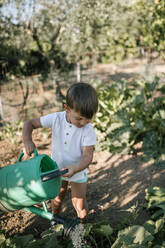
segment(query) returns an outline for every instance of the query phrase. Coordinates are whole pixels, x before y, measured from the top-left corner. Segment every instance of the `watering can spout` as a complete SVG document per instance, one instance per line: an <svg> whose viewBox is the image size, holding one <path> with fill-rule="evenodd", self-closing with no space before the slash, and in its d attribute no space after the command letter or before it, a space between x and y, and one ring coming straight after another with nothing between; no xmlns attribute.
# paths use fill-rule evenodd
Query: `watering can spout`
<svg viewBox="0 0 165 248"><path fill-rule="evenodd" d="M68 218L64 218L58 215L54 214L51 223L52 227L53 225L55 226L57 224L62 224L64 228L64 236L69 236L72 231L74 231L75 227L80 224L80 222L79 218L73 219Z"/></svg>

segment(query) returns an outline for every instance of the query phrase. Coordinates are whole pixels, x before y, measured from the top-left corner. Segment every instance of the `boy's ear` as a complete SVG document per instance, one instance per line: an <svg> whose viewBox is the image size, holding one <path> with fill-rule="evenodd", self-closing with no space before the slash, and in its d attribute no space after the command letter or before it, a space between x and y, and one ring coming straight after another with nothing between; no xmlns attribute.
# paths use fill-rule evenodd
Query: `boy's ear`
<svg viewBox="0 0 165 248"><path fill-rule="evenodd" d="M69 113L70 109L67 104L64 104L64 108L67 113L68 111Z"/></svg>

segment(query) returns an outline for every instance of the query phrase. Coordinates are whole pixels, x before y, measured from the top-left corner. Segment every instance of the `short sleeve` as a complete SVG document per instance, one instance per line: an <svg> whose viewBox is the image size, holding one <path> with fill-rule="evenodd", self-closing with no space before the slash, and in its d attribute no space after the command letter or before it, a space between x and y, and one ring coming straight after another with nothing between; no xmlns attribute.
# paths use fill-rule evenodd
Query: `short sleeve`
<svg viewBox="0 0 165 248"><path fill-rule="evenodd" d="M89 125L85 128L83 136L82 145L83 146L88 146L95 145L97 143L96 134L92 125L91 124L87 124Z"/></svg>
<svg viewBox="0 0 165 248"><path fill-rule="evenodd" d="M40 117L40 120L42 127L47 127L52 128L54 122L55 122L57 114L56 116L56 113L52 113L54 114L50 114Z"/></svg>

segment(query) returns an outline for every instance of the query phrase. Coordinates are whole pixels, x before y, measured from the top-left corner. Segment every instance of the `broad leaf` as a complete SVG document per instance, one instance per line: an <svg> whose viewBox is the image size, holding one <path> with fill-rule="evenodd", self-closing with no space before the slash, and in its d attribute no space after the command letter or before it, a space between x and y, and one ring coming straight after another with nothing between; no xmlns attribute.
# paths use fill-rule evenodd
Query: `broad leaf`
<svg viewBox="0 0 165 248"><path fill-rule="evenodd" d="M143 245L147 245L148 242L153 240L154 237L142 226L136 225L135 226L131 226L119 232L118 235L117 241L114 243L118 244L133 245L131 244ZM117 248L118 246L115 245L115 244L111 247L113 248Z"/></svg>
<svg viewBox="0 0 165 248"><path fill-rule="evenodd" d="M113 232L113 230L109 224L107 225L102 225L98 228L95 228L93 231L99 235L106 236L110 236Z"/></svg>

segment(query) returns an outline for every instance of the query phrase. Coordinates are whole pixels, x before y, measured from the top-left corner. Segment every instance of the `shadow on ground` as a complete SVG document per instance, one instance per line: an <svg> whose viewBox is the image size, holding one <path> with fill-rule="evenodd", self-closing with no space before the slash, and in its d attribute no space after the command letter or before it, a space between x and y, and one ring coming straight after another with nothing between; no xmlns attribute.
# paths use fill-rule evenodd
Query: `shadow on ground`
<svg viewBox="0 0 165 248"><path fill-rule="evenodd" d="M124 218L131 215L135 222L140 224L144 222L148 218L148 214L144 208L145 196L145 189L151 185L156 186L160 186L164 187L165 175L165 168L163 169L155 165L151 162L144 163L141 158L141 156L137 156L135 157L126 155L121 157L116 155L113 156L107 153L100 152L95 154L95 162L90 166L89 173L88 192L87 197L89 205L89 215L88 219L92 222L106 220L113 226L120 223ZM69 199L65 204L65 209L64 214L68 214L68 210L67 205L69 205ZM133 212L133 208L135 211Z"/></svg>

